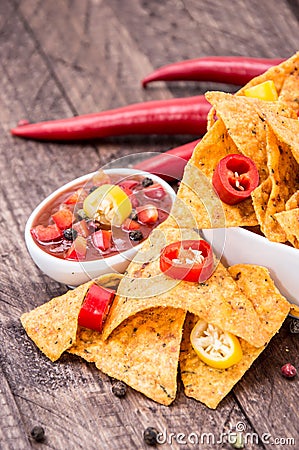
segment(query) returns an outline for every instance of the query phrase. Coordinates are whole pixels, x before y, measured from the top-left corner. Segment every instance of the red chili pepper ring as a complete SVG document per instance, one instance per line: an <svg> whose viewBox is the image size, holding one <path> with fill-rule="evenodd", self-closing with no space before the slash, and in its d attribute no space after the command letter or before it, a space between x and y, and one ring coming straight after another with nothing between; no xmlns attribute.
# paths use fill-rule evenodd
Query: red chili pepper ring
<svg viewBox="0 0 299 450"><path fill-rule="evenodd" d="M233 205L245 200L250 196L252 191L259 185L259 175L258 170L254 162L249 158L240 154L229 154L218 162L213 175L212 183L215 190L223 202L230 205Z"/></svg>
<svg viewBox="0 0 299 450"><path fill-rule="evenodd" d="M160 267L161 271L171 278L193 282L202 282L208 279L213 272L214 266L213 251L209 243L204 240L200 239L198 240L185 240L176 242L168 245L162 249L160 256Z"/></svg>

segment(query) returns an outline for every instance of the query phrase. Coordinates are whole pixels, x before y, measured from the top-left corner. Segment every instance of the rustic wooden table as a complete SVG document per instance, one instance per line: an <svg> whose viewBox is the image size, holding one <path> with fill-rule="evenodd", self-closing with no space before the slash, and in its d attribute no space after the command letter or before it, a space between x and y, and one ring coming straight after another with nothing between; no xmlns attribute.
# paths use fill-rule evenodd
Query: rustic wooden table
<svg viewBox="0 0 299 450"><path fill-rule="evenodd" d="M111 392L111 380L94 367L71 355L65 355L54 364L44 357L27 337L19 321L21 314L66 291L66 285L61 285L42 274L29 257L24 242L24 226L31 211L42 199L62 184L122 156L142 152L163 151L194 139L194 136L132 137L114 138L85 143L67 144L31 142L11 137L9 131L21 118L33 121L64 117L118 107L139 101L198 95L209 89L221 89L233 92L235 87L210 83L183 82L170 84L158 83L143 91L139 81L153 69L170 62L207 55L244 55L260 57L288 57L298 50L299 20L299 4L297 0L231 0L184 0L125 0L0 0L0 60L1 66L0 149L1 196L0 349L1 364L0 379L0 449L20 450L33 448L70 449L148 449L143 440L143 430L150 425L165 433L166 441L160 448L186 449L199 448L205 449L232 448L224 434L238 426L249 434L246 449L266 448L299 449L298 377L291 382L280 375L280 367L289 360L299 368L299 347L298 334L290 333L290 318L254 365L214 412L185 395L181 386L176 400L172 406L164 408L129 388L126 398L118 399ZM29 435L35 424L45 428L46 440L38 444ZM192 433L202 440L201 445L192 444Z"/></svg>

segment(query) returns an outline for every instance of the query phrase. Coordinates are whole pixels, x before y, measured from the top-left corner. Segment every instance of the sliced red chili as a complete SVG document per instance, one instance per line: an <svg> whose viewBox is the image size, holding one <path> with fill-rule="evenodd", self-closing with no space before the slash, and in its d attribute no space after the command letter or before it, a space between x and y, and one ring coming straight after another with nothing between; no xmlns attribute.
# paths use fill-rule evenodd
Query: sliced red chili
<svg viewBox="0 0 299 450"><path fill-rule="evenodd" d="M259 184L259 175L258 170L254 162L249 158L243 155L237 154L230 154L220 160L215 169L213 176L212 182L215 190L223 202L230 205L236 204L250 197L251 193Z"/></svg>
<svg viewBox="0 0 299 450"><path fill-rule="evenodd" d="M160 258L160 267L161 271L171 278L193 282L202 282L208 279L212 275L214 267L213 251L209 243L204 240L183 240L168 245L161 251Z"/></svg>
<svg viewBox="0 0 299 450"><path fill-rule="evenodd" d="M79 313L78 320L78 325L90 329L101 332L104 323L109 311L112 302L115 296L115 291L111 289L105 288L94 283L89 289L86 295Z"/></svg>

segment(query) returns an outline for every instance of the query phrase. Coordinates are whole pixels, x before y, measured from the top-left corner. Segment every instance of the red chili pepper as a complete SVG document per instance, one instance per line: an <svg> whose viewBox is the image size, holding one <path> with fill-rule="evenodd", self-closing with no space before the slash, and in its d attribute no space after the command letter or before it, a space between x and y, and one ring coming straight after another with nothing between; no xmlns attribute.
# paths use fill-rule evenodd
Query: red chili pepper
<svg viewBox="0 0 299 450"><path fill-rule="evenodd" d="M204 95L190 97L170 99L138 103L124 107L111 110L64 119L19 126L11 130L11 134L19 137L42 140L72 141L107 137L112 136L138 134L164 134L168 135L179 134L188 134L201 135L205 133L207 124L207 115L211 107L210 103L206 100Z"/></svg>
<svg viewBox="0 0 299 450"><path fill-rule="evenodd" d="M213 252L209 243L203 240L184 240L167 245L161 252L160 257L160 267L161 271L171 278L193 282L202 282L206 280L211 276L214 267Z"/></svg>
<svg viewBox="0 0 299 450"><path fill-rule="evenodd" d="M78 325L97 331L101 331L105 320L112 302L115 296L115 291L98 285L94 283L89 289L86 295L79 313L78 320Z"/></svg>
<svg viewBox="0 0 299 450"><path fill-rule="evenodd" d="M210 81L237 85L242 86L271 67L284 61L284 59L271 59L243 57L216 56L212 57L205 57L177 62L163 66L145 77L142 81L143 88L149 83L155 81L193 80L196 81Z"/></svg>
<svg viewBox="0 0 299 450"><path fill-rule="evenodd" d="M134 166L135 169L142 170L146 171L159 176L167 181L170 181L174 179L180 180L181 179L186 165L192 154L195 147L200 141L199 139L178 147L152 157L146 160L142 161Z"/></svg>
<svg viewBox="0 0 299 450"><path fill-rule="evenodd" d="M237 154L230 154L219 161L214 172L212 181L214 188L223 202L230 205L236 204L248 198L253 190L259 185L259 176L257 168L253 161L249 158L243 155Z"/></svg>

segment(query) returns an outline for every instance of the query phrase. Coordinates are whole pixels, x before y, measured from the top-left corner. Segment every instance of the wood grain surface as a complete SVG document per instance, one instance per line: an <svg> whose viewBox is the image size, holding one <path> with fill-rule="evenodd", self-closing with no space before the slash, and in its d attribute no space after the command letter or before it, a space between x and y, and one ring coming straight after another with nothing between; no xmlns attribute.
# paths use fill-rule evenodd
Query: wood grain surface
<svg viewBox="0 0 299 450"><path fill-rule="evenodd" d="M57 363L50 363L28 338L20 323L20 315L66 291L67 287L52 280L40 272L29 257L24 240L24 227L30 212L42 199L64 183L124 156L156 151L161 152L192 140L198 136L131 136L76 143L43 143L11 138L9 131L21 118L33 121L53 119L118 107L141 101L198 95L209 89L222 89L233 93L236 87L206 82L156 83L142 90L141 79L152 70L170 62L210 55L235 55L287 58L299 49L299 3L295 0L222 0L55 0L0 0L0 124L1 224L0 243L1 255L0 280L0 450L51 449L123 450L148 448L143 439L143 432L149 425L165 432L167 442L159 446L164 449L230 449L229 441L220 442L221 434L240 425L252 436L245 449L299 449L298 379L286 380L280 374L280 367L289 360L299 368L298 335L290 333L288 319L281 330L235 388L214 412L195 401L185 397L180 383L177 399L170 407L161 406L129 388L125 398L116 398L111 391L111 380L94 367L71 355L64 355ZM29 434L34 425L44 426L46 435L44 443L36 443ZM208 436L201 444L195 445L187 439L191 433Z"/></svg>

